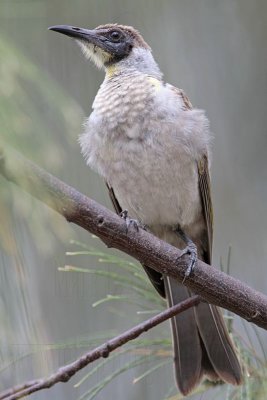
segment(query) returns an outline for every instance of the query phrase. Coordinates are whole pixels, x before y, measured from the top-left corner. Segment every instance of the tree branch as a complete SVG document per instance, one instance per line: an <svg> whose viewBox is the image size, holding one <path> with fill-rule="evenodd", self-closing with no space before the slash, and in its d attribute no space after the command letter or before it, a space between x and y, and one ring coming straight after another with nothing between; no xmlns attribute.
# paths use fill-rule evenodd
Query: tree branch
<svg viewBox="0 0 267 400"><path fill-rule="evenodd" d="M29 382L15 387L0 394L0 400L17 400L40 390L50 388L56 384L56 383L69 381L76 373L94 361L100 358L107 358L111 352L120 347L129 341L135 339L143 333L160 324L170 318L184 311L193 306L196 306L201 300L201 296L195 295L180 303L141 323L127 331L85 354L73 362L60 368L53 374L49 377Z"/></svg>
<svg viewBox="0 0 267 400"><path fill-rule="evenodd" d="M0 173L7 179L15 183L65 217L67 221L72 222L80 226L99 237L107 246L116 248L132 256L144 264L164 274L174 277L181 283L184 279L188 257L179 258L181 251L175 247L170 245L142 229L137 230L131 229L127 231L125 221L114 213L82 194L45 171L31 162L12 152L2 151L0 155ZM267 297L241 282L198 260L197 266L184 283L189 288L208 302L225 308L237 314L248 321L252 322L267 330Z"/></svg>

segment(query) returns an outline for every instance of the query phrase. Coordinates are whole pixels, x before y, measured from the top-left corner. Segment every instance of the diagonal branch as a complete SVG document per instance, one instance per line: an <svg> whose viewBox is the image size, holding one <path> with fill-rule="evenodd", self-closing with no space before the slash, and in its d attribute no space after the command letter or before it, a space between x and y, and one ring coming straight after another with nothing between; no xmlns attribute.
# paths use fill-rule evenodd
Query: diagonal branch
<svg viewBox="0 0 267 400"><path fill-rule="evenodd" d="M6 150L0 153L0 173L7 179L15 183L59 213L68 221L76 224L99 237L107 246L116 248L132 256L144 264L162 273L176 278L179 282L183 282L188 259L186 255L180 260L181 251L140 228L137 232L134 228L127 231L125 221L109 210L74 189L31 162L12 152ZM267 330L267 297L259 292L254 290L244 283L225 274L199 260L197 266L184 283L189 288L195 293L200 295L206 301L230 310L248 321L252 322Z"/></svg>
<svg viewBox="0 0 267 400"><path fill-rule="evenodd" d="M76 373L94 361L100 358L107 358L111 352L131 340L135 339L143 333L160 324L170 318L184 311L193 306L196 306L201 300L201 296L195 295L180 303L141 323L118 336L110 340L85 354L81 357L73 362L60 368L53 374L47 378L44 378L26 383L4 392L0 396L0 400L16 400L41 390L50 388L56 384L56 383L69 381Z"/></svg>

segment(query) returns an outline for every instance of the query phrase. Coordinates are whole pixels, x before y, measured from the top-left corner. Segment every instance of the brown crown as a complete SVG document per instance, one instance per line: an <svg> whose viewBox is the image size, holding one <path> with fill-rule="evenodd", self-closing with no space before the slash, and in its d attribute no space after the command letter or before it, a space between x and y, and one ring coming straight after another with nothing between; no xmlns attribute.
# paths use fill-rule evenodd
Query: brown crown
<svg viewBox="0 0 267 400"><path fill-rule="evenodd" d="M112 24L109 24L101 25L95 28L97 30L111 30L115 28L127 33L129 35L133 38L135 46L137 47L141 47L145 48L150 49L149 45L147 44L141 35L137 30L130 26L121 25L116 23Z"/></svg>

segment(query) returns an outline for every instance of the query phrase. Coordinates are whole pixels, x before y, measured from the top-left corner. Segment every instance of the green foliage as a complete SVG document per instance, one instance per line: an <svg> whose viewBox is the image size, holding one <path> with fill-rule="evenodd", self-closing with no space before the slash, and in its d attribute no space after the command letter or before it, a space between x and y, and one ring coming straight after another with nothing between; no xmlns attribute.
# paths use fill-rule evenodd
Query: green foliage
<svg viewBox="0 0 267 400"><path fill-rule="evenodd" d="M31 286L33 282L32 272L36 265L34 246L38 249L42 255L47 255L53 252L55 244L61 241L65 243L69 238L68 234L74 235L70 228L57 216L36 201L8 182L1 175L0 180L1 195L0 200L0 279L1 283L0 316L1 325L0 346L1 372L7 375L18 362L27 364L28 358L34 355L32 362L50 370L50 358L45 362L39 358L38 363L36 358L40 353L29 343L36 343L37 339L44 343L46 328L41 320L36 323L32 316L38 319L38 305L33 300L36 284ZM26 156L54 172L64 172L64 167L68 158L68 148L75 146L77 133L74 129L79 129L82 112L75 101L69 96L47 75L18 48L12 44L9 38L0 34L0 147L12 147L17 149ZM27 247L27 241L25 237L30 238L32 244L31 248ZM0 379L0 390L6 381L2 374L3 379ZM11 161L16 163L16 153ZM22 346L14 345L22 342Z"/></svg>
<svg viewBox="0 0 267 400"><path fill-rule="evenodd" d="M107 385L125 372L133 369L137 374L131 383L136 385L144 379L172 363L172 347L170 337L165 336L165 332L161 329L159 338L151 338L147 335L130 342L113 353L106 359L100 360L89 368L89 372L85 372L82 378L74 384L74 388L80 388L88 382L90 389L85 391L78 400L91 400L96 398ZM77 247L77 251L67 252L68 256L73 258L77 262L80 256L98 257L98 263L113 265L112 270L102 269L88 269L68 265L59 269L62 273L87 274L92 274L102 279L111 279L122 288L127 295L119 295L108 293L105 298L96 300L92 307L104 307L106 303L118 302L128 302L136 307L136 319L146 318L160 311L165 307L165 303L154 290L142 270L137 263L122 258L96 249L76 241L70 242ZM245 323L243 322L245 335L232 334L244 366L244 382L242 386L235 387L221 383L213 383L206 380L196 389L188 399L198 398L207 393L207 398L212 398L230 400L262 400L266 399L267 383L267 362L264 352L261 358L255 350ZM96 337L77 338L73 341L63 343L44 346L35 349L30 353L26 353L11 360L2 366L0 373L21 361L25 358L44 350L49 351L53 349L59 351L72 348L93 348L119 333L105 330L105 334L97 334ZM182 396L177 394L174 386L170 388L166 386L164 400L182 400ZM211 390L213 397L208 397ZM143 368L143 372L139 372L139 368ZM96 377L98 383L93 383ZM154 309L156 303L158 310ZM160 396L158 400L163 400Z"/></svg>
<svg viewBox="0 0 267 400"><path fill-rule="evenodd" d="M57 169L64 164L67 156L62 149L76 140L75 132L80 125L81 110L76 103L43 72L6 39L1 35L0 40L0 55L1 59L0 76L0 103L1 141L18 149L25 155L52 169Z"/></svg>
<svg viewBox="0 0 267 400"><path fill-rule="evenodd" d="M85 255L97 257L99 263L112 264L115 268L111 270L103 269L85 269L69 265L59 270L74 273L90 273L106 279L111 279L127 291L127 295L119 295L107 294L105 298L100 299L93 304L94 307L103 306L108 302L128 302L139 307L135 314L140 315L145 314L146 319L151 314L161 311L165 306L165 302L160 298L151 285L142 269L134 262L95 249L77 241L71 242L79 248L74 252L67 252L68 256L74 257L76 262L78 256ZM172 362L172 351L170 338L163 337L156 339L138 339L131 342L112 354L109 358L101 361L74 386L79 387L91 378L105 366L123 357L124 363L122 367L120 362L118 367L82 395L78 400L93 400L103 388L124 372L142 365L146 366L146 370L133 380L133 384L136 384L149 375ZM220 399L220 393L226 388L225 400L263 400L266 396L267 385L266 381L267 367L266 357L258 357L251 342L247 343L243 337L230 331L244 366L244 382L242 386L235 387L221 383L216 384L206 380L195 391L190 398L211 390L216 391L216 398ZM171 392L175 394L175 388L166 388L166 394L164 399L173 400L179 400L183 398L179 393L171 397ZM227 312L226 317L229 321L229 326L232 330L232 318ZM229 251L227 264L231 263ZM156 303L158 310L154 309ZM124 357L128 354L129 359ZM134 359L130 358L134 355Z"/></svg>
<svg viewBox="0 0 267 400"><path fill-rule="evenodd" d="M0 71L0 147L9 146L19 150L22 154L53 172L63 172L69 157L68 149L76 144L76 140L80 126L82 111L75 101L62 90L58 85L6 38L0 35L0 56L1 60ZM62 223L58 223L56 217L51 218L49 211L44 208L40 211L35 200L26 196L18 195L18 189L0 177L1 190L0 207L1 220L0 233L0 243L5 250L12 252L11 246L15 247L15 243L8 242L7 238L13 236L6 234L14 224L12 218L19 220L25 219L34 239L37 235L39 239L36 244L42 243L43 251L47 253L53 248L53 233L58 238L66 241L68 229ZM12 207L12 217L10 212Z"/></svg>

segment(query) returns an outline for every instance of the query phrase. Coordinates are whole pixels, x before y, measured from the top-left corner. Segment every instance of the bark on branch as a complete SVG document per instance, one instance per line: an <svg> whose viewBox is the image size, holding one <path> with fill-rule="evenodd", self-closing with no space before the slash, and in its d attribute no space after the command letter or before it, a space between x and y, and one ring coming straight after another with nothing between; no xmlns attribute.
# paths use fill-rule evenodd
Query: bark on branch
<svg viewBox="0 0 267 400"><path fill-rule="evenodd" d="M113 247L127 253L146 265L160 272L173 277L182 282L184 277L188 260L186 256L179 260L180 250L168 244L142 229L137 230L131 229L127 232L125 221L109 210L74 189L31 162L18 155L2 150L0 154L0 173L7 179L15 183L59 213L68 221L76 224L96 235L109 247ZM191 275L184 283L188 288L208 302L220 306L237 314L248 321L252 322L262 328L267 329L267 297L251 288L247 285L198 260L198 264Z"/></svg>

